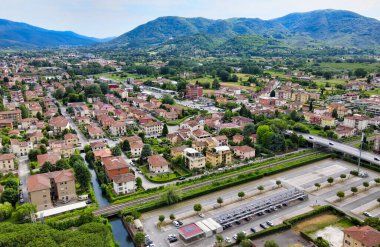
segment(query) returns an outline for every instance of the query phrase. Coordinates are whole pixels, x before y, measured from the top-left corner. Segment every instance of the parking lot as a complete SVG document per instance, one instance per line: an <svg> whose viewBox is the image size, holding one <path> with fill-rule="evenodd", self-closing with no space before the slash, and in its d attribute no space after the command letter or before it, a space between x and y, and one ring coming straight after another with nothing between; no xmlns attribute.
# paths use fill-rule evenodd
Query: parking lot
<svg viewBox="0 0 380 247"><path fill-rule="evenodd" d="M302 190L308 195L308 199L300 200L277 209L260 216L256 215L249 217L249 221L244 219L248 217L242 217L239 223L231 223L231 227L225 227L221 235L232 240L234 235L243 231L247 233L251 233L251 227L256 231L264 229L259 225L262 224L268 228L268 221L274 225L280 224L287 219L306 212L311 211L316 204L320 205L331 204L347 213L360 218L364 218L363 212L368 210L374 214L380 215L380 209L373 202L380 197L380 187L373 183L367 188L361 188L363 182L369 182L380 175L374 172L363 169L370 176L363 178L349 176L349 171L356 169L355 165L339 160L326 159L304 167L296 169L242 185L231 188L177 204L169 207L159 209L142 215L145 232L150 235L156 246L169 246L167 239L168 234L174 234L178 235L176 227L170 223L158 230L156 224L158 221L158 216L163 214L167 219L172 212L186 225L192 223L202 220L200 216L194 213L193 205L197 203L201 203L204 210L205 218L219 219L218 217L227 215L233 212L254 204L254 208L260 204L255 204L264 201L268 198L281 194L289 193L295 189ZM212 246L215 241L215 235L212 236L186 246ZM336 196L336 191L347 191L352 187L357 187L360 191L354 195L347 194L347 197L340 200ZM225 201L220 208L214 208L217 197L222 197ZM244 191L246 195L245 200L237 200L237 192ZM264 192L258 193L257 188L260 184L265 187ZM181 241L180 240L170 246L185 246ZM275 183L276 180L282 180L282 187L278 188ZM328 177L334 177L334 183L330 184L326 181ZM313 185L319 182L322 186L318 189ZM348 176L344 179L340 178L341 173Z"/></svg>

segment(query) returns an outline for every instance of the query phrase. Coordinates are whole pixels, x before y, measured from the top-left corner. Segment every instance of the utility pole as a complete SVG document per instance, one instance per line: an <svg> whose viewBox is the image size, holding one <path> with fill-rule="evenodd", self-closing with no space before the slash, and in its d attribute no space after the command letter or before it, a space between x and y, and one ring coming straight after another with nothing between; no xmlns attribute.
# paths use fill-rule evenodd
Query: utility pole
<svg viewBox="0 0 380 247"><path fill-rule="evenodd" d="M363 143L364 139L364 132L362 132L361 142L359 152L358 167L357 171L359 174L360 170L361 158Z"/></svg>

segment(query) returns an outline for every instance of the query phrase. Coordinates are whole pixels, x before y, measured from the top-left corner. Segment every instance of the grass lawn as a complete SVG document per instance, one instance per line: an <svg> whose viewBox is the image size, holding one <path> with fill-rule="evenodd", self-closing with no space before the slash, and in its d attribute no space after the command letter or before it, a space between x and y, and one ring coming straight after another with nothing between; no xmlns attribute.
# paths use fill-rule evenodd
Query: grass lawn
<svg viewBox="0 0 380 247"><path fill-rule="evenodd" d="M380 63L322 63L321 62L320 67L327 68L331 68L341 70L355 70L359 68L363 68L370 72L379 71L380 71Z"/></svg>
<svg viewBox="0 0 380 247"><path fill-rule="evenodd" d="M329 213L324 214L318 215L312 218L302 221L294 226L292 230L298 234L302 231L303 232L307 234L311 234L316 232L319 230L324 228L328 226L335 226L341 228L347 228L353 225L352 223L336 215Z"/></svg>
<svg viewBox="0 0 380 247"><path fill-rule="evenodd" d="M376 88L376 89L368 91L365 92L368 93L370 95L380 95L380 88Z"/></svg>

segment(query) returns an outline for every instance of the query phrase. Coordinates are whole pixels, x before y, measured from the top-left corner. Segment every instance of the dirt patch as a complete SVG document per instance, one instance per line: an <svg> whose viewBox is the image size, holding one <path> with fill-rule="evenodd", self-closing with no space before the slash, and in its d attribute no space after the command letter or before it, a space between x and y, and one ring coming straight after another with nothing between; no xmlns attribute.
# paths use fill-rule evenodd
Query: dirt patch
<svg viewBox="0 0 380 247"><path fill-rule="evenodd" d="M295 233L299 234L301 231L306 233L313 232L325 227L326 226L334 224L340 220L341 218L333 214L322 214L301 222L295 225L292 229Z"/></svg>

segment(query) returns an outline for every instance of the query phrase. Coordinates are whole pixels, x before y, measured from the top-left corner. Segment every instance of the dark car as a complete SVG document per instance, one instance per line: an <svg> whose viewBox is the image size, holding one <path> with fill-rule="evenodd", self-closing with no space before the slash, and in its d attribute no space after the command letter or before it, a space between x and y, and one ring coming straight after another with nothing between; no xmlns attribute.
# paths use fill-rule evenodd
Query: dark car
<svg viewBox="0 0 380 247"><path fill-rule="evenodd" d="M185 177L180 177L179 180L185 180L187 178Z"/></svg>
<svg viewBox="0 0 380 247"><path fill-rule="evenodd" d="M251 232L255 233L256 231L256 229L252 227L251 229L250 227Z"/></svg>
<svg viewBox="0 0 380 247"><path fill-rule="evenodd" d="M380 161L380 159L376 157L373 159L376 161Z"/></svg>
<svg viewBox="0 0 380 247"><path fill-rule="evenodd" d="M309 139L312 139L310 140L315 139L313 137L309 136Z"/></svg>
<svg viewBox="0 0 380 247"><path fill-rule="evenodd" d="M330 143L328 144L333 146L334 144L330 142Z"/></svg>
<svg viewBox="0 0 380 247"><path fill-rule="evenodd" d="M267 227L265 224L261 223L260 226L261 228L266 229Z"/></svg>

